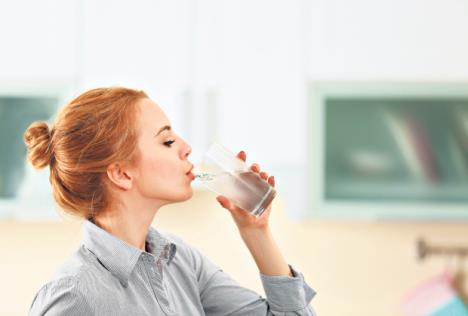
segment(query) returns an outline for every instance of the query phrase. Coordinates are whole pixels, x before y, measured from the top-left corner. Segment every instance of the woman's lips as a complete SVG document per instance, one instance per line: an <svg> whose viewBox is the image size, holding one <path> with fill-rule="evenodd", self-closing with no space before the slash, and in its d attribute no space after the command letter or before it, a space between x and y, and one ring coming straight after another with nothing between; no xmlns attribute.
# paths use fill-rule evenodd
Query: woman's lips
<svg viewBox="0 0 468 316"><path fill-rule="evenodd" d="M196 179L195 178L194 174L192 172L188 172L190 173L187 173L187 176L192 180Z"/></svg>

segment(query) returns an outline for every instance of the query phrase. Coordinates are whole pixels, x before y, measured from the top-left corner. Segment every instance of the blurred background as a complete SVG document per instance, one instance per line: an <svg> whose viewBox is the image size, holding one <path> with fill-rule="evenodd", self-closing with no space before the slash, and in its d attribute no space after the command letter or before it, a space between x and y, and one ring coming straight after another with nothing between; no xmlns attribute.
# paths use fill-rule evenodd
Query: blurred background
<svg viewBox="0 0 468 316"><path fill-rule="evenodd" d="M248 162L256 162L276 179L278 193L271 217L273 232L288 262L300 270L318 295L311 301L320 316L466 315L468 280L464 281L468 243L468 3L464 0L352 0L245 0L98 1L80 0L0 1L0 251L0 315L25 315L36 292L81 242L81 222L60 213L52 200L47 170L35 171L26 162L22 134L33 120L46 120L52 123L57 109L85 90L101 86L125 86L144 90L164 109L176 131L194 148L190 160L197 164L210 141L217 140L233 151L246 150ZM256 265L242 242L228 212L219 206L214 195L195 182L192 200L160 209L153 226L176 234L198 248L242 284L264 295Z"/></svg>

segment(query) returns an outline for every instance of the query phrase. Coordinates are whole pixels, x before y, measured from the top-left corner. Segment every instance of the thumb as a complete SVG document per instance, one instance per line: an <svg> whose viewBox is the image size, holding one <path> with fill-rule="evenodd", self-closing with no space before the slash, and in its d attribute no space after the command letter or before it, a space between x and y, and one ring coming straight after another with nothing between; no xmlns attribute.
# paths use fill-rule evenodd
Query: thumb
<svg viewBox="0 0 468 316"><path fill-rule="evenodd" d="M228 210L233 214L237 214L242 213L242 209L241 209L235 205L227 198L221 195L216 198L222 207Z"/></svg>
<svg viewBox="0 0 468 316"><path fill-rule="evenodd" d="M229 210L232 208L230 201L225 197L221 195L216 197L217 200L222 207L225 208Z"/></svg>

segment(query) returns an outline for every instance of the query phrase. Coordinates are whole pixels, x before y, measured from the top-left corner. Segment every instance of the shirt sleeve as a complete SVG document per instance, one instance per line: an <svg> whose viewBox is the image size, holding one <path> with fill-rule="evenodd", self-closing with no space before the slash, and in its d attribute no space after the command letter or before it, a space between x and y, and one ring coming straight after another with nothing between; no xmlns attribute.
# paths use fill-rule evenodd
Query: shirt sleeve
<svg viewBox="0 0 468 316"><path fill-rule="evenodd" d="M194 256L197 264L195 265L199 284L200 296L203 308L207 316L230 315L250 315L254 316L275 315L287 316L291 315L308 316L316 316L315 312L309 304L311 300L315 295L315 291L306 283L302 274L290 266L293 277L287 276L267 276L260 273L260 277L266 294L266 299L255 292L240 285L221 269L202 254L197 249L193 248Z"/></svg>
<svg viewBox="0 0 468 316"><path fill-rule="evenodd" d="M36 295L31 305L28 316L42 316L44 315L49 316L68 315L72 316L85 315L95 315L76 283L76 280L67 278L50 282L40 289Z"/></svg>

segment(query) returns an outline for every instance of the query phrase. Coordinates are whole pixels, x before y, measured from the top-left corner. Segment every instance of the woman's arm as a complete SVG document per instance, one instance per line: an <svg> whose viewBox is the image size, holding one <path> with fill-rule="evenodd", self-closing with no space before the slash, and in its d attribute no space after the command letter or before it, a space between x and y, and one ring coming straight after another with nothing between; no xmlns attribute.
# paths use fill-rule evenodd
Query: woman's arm
<svg viewBox="0 0 468 316"><path fill-rule="evenodd" d="M268 225L261 228L239 229L243 240L253 257L259 270L262 283L266 296L266 300L254 292L244 288L239 285L221 270L217 271L210 279L202 291L202 301L206 315L221 315L228 310L231 315L280 315L284 316L289 315L316 316L315 312L309 304L311 300L315 295L315 291L306 283L302 274L287 264L271 233ZM268 209L264 214L271 211ZM206 262L210 262L205 257Z"/></svg>
<svg viewBox="0 0 468 316"><path fill-rule="evenodd" d="M233 204L229 199L223 196L218 196L217 199L221 206L229 210L239 230L241 236L254 259L258 268L267 299L257 298L250 302L238 302L238 311L232 315L245 315L248 311L248 315L316 315L309 303L315 293L307 284L301 274L288 265L283 256L272 235L269 224L269 218L272 208L271 203L261 216L257 217ZM266 172L260 172L259 164L253 164L250 169L274 187L275 183L274 177L269 177ZM215 283L222 284L226 276L215 274L210 283L214 288L218 287ZM240 160L246 161L246 154L242 150L237 156ZM241 296L247 294L239 287L235 292Z"/></svg>
<svg viewBox="0 0 468 316"><path fill-rule="evenodd" d="M236 316L271 316L275 315L288 316L316 316L315 312L309 304L315 294L314 290L306 283L302 274L291 267L294 277L286 276L268 276L260 273L260 277L267 298L262 297L254 291L242 286L229 275L205 256L196 248L180 241L178 249L187 249L190 251L193 265L198 283L200 299L205 315L210 316L223 316L227 315Z"/></svg>
<svg viewBox="0 0 468 316"><path fill-rule="evenodd" d="M264 212L258 217L255 216L231 203L229 199L223 196L218 196L217 199L221 206L229 210L239 230L241 236L253 257L259 269L260 273L271 276L293 276L272 235L269 224L269 218L272 206L271 203ZM260 166L255 163L251 165L250 170L258 175L269 183L273 188L275 185L275 180L273 176L269 177L267 172L260 172ZM242 151L238 153L237 157L245 162L246 160L246 153Z"/></svg>
<svg viewBox="0 0 468 316"><path fill-rule="evenodd" d="M241 236L254 259L259 270L262 274L270 276L289 276L293 277L292 273L274 239L268 226L265 229L240 231Z"/></svg>

